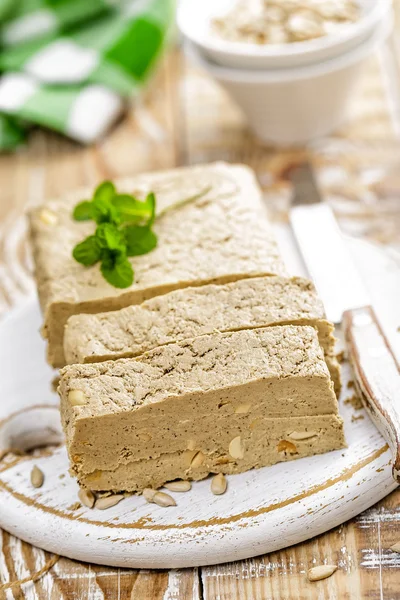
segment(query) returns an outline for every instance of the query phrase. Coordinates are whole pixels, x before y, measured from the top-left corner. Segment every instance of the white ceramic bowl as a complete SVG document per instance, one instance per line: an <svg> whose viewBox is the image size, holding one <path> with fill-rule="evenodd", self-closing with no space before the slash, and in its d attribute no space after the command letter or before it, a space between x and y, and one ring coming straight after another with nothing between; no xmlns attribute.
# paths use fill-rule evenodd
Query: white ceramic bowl
<svg viewBox="0 0 400 600"><path fill-rule="evenodd" d="M388 17L384 20L371 37L356 48L336 58L314 65L292 69L272 70L263 72L255 70L233 69L219 66L207 60L195 46L188 43L188 53L214 78L222 85L242 109L252 130L261 141L281 146L303 144L331 132L345 121L349 100L362 72L362 68L367 59L387 38L393 27L393 14L389 13Z"/></svg>
<svg viewBox="0 0 400 600"><path fill-rule="evenodd" d="M178 25L184 36L200 49L205 56L220 65L234 68L265 69L301 66L330 59L335 57L357 46L363 41L370 37L375 29L390 12L392 4L391 0L358 0L362 9L362 18L354 24L347 25L340 34L330 35L313 40L288 44L261 45L227 41L220 38L211 32L210 22L212 18L226 13L229 8L237 0L181 0L178 10Z"/></svg>

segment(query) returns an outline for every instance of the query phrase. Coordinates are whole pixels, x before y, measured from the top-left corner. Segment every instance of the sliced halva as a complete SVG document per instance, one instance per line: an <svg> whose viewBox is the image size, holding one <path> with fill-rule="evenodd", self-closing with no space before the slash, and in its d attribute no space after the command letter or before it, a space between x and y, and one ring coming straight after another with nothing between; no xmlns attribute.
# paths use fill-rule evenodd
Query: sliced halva
<svg viewBox="0 0 400 600"><path fill-rule="evenodd" d="M80 190L55 200L51 200L36 208L29 216L37 285L44 318L43 333L48 342L48 361L56 368L65 364L63 345L64 328L68 318L75 314L111 311L135 304L176 289L213 283L225 283L249 277L286 273L273 235L253 172L248 167L217 163L147 174L115 182L117 189L143 197L151 190L156 194L158 213L154 228L158 238L158 247L146 255L130 258L136 275L134 282L128 289L118 289L105 282L98 265L85 268L73 259L72 252L75 245L94 232L95 222L77 222L72 219L73 207L84 198L90 197L93 190ZM44 211L55 219L43 218Z"/></svg>
<svg viewBox="0 0 400 600"><path fill-rule="evenodd" d="M159 347L136 358L115 360L102 363L70 365L62 370L60 383L61 411L72 471L82 486L93 490L140 491L146 487L158 487L170 479L200 479L210 473L235 473L285 460L341 448L344 444L342 421L337 412L337 401L315 327L287 325L227 333L215 333Z"/></svg>
<svg viewBox="0 0 400 600"><path fill-rule="evenodd" d="M338 394L340 387L340 368L334 354L335 340L333 333L333 325L326 320L324 310L313 285L309 280L297 277L291 278L272 276L260 278L253 278L222 285L208 285L197 288L187 288L175 291L120 310L92 315L82 314L69 318L65 331L64 344L65 357L68 364L97 362L137 356L158 346L218 331L224 332L283 324L308 324L317 328L320 342Z"/></svg>

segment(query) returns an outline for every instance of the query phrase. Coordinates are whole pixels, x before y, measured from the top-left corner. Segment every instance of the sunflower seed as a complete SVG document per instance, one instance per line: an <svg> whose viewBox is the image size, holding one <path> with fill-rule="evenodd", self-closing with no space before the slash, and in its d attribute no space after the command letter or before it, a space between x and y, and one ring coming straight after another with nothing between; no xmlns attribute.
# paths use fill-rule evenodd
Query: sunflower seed
<svg viewBox="0 0 400 600"><path fill-rule="evenodd" d="M235 410L235 414L244 414L248 413L251 407L251 403L246 403L239 405Z"/></svg>
<svg viewBox="0 0 400 600"><path fill-rule="evenodd" d="M266 3L265 8L265 16L268 22L271 23L281 23L284 21L285 17L285 13L284 9L278 6L269 6Z"/></svg>
<svg viewBox="0 0 400 600"><path fill-rule="evenodd" d="M150 434L146 433L147 432L141 432L143 433L139 433L138 436L140 440L146 442L151 440L152 439Z"/></svg>
<svg viewBox="0 0 400 600"><path fill-rule="evenodd" d="M146 488L144 489L143 490L143 495L147 502L152 502L154 497L157 492L158 491L150 488Z"/></svg>
<svg viewBox="0 0 400 600"><path fill-rule="evenodd" d="M212 21L212 28L215 33L223 38L233 41L259 44L270 43L288 43L300 40L308 40L329 33L333 24L333 31L340 30L343 26L358 20L362 13L359 0L304 0L300 2L296 0L268 0L253 2L246 0L237 0L231 10L222 17L215 17Z"/></svg>
<svg viewBox="0 0 400 600"><path fill-rule="evenodd" d="M56 215L51 211L47 209L43 209L40 213L39 217L42 222L47 225L54 226L57 222L58 220Z"/></svg>
<svg viewBox="0 0 400 600"><path fill-rule="evenodd" d="M218 405L218 408L223 408L221 407L225 406L229 404L229 400L225 399L224 399L220 401Z"/></svg>
<svg viewBox="0 0 400 600"><path fill-rule="evenodd" d="M297 447L293 443L286 440L282 440L278 443L277 447L277 451L279 452L283 452L291 454L293 454L297 453Z"/></svg>
<svg viewBox="0 0 400 600"><path fill-rule="evenodd" d="M261 420L260 418L256 418L255 420L250 423L249 428L252 430L259 426L260 422L261 424Z"/></svg>
<svg viewBox="0 0 400 600"><path fill-rule="evenodd" d="M73 406L81 406L86 404L87 400L84 393L80 390L70 390L68 394L68 400L72 407Z"/></svg>
<svg viewBox="0 0 400 600"><path fill-rule="evenodd" d="M290 433L288 437L294 440L299 441L305 440L314 437L318 435L318 433L314 431L310 431L300 432L294 431Z"/></svg>
<svg viewBox="0 0 400 600"><path fill-rule="evenodd" d="M44 482L44 474L36 465L32 468L30 476L32 487L38 488L42 487L42 486Z"/></svg>
<svg viewBox="0 0 400 600"><path fill-rule="evenodd" d="M289 33L293 35L296 40L306 40L322 36L324 32L322 25L311 11L303 10L291 15L286 26Z"/></svg>
<svg viewBox="0 0 400 600"><path fill-rule="evenodd" d="M229 445L229 453L232 458L237 459L242 459L244 456L244 450L241 438L242 437L238 436L233 439L232 440Z"/></svg>
<svg viewBox="0 0 400 600"><path fill-rule="evenodd" d="M78 496L81 503L85 506L89 508L93 508L96 499L95 496L91 490L81 489L80 489L78 493Z"/></svg>
<svg viewBox="0 0 400 600"><path fill-rule="evenodd" d="M156 493L153 497L153 498L152 502L162 507L176 506L176 503L174 499L169 495L163 492L156 492Z"/></svg>
<svg viewBox="0 0 400 600"><path fill-rule="evenodd" d="M205 458L205 455L200 451L196 453L191 462L191 467L193 468L197 468L201 466L204 462Z"/></svg>
<svg viewBox="0 0 400 600"><path fill-rule="evenodd" d="M319 565L308 570L308 574L307 574L309 581L318 581L329 577L338 569L337 565Z"/></svg>
<svg viewBox="0 0 400 600"><path fill-rule="evenodd" d="M225 474L219 473L212 478L211 485L211 490L214 495L220 495L224 494L227 488L227 481L224 475Z"/></svg>
<svg viewBox="0 0 400 600"><path fill-rule="evenodd" d="M196 451L194 450L185 450L182 454L183 461L186 468L190 468L192 460L196 454Z"/></svg>
<svg viewBox="0 0 400 600"><path fill-rule="evenodd" d="M175 480L177 481L172 481L165 484L164 487L171 491L176 492L185 492L190 490L192 486L190 481L182 480Z"/></svg>
<svg viewBox="0 0 400 600"><path fill-rule="evenodd" d="M268 31L268 42L272 44L280 44L288 42L289 38L287 33L284 28L281 24L271 24Z"/></svg>
<svg viewBox="0 0 400 600"><path fill-rule="evenodd" d="M124 499L124 495L119 495L114 495L108 496L106 497L98 498L95 503L94 507L97 509L104 510L112 507L116 505L122 500Z"/></svg>
<svg viewBox="0 0 400 600"><path fill-rule="evenodd" d="M215 464L220 465L228 464L229 463L231 459L227 456L220 456L220 457L216 459Z"/></svg>

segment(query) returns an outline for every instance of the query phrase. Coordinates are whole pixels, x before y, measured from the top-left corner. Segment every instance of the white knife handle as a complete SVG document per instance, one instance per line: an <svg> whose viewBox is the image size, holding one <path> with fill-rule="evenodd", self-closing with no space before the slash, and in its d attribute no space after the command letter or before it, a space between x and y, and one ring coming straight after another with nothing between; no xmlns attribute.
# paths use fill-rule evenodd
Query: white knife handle
<svg viewBox="0 0 400 600"><path fill-rule="evenodd" d="M400 376L399 367L371 306L345 311L343 318L343 323L349 355L349 359L353 368L357 386L359 387L364 404L375 424L390 446L393 456L393 478L400 483Z"/></svg>

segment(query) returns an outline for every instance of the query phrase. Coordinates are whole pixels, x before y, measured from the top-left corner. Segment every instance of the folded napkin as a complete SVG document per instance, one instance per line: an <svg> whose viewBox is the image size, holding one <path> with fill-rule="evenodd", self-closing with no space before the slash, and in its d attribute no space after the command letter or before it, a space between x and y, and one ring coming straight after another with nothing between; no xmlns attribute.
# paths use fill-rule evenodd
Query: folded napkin
<svg viewBox="0 0 400 600"><path fill-rule="evenodd" d="M62 133L82 143L91 143L99 139L122 112L127 100L142 88L164 46L173 17L175 0L0 0L0 150L11 150L23 141L27 130L31 124L41 125Z"/></svg>

